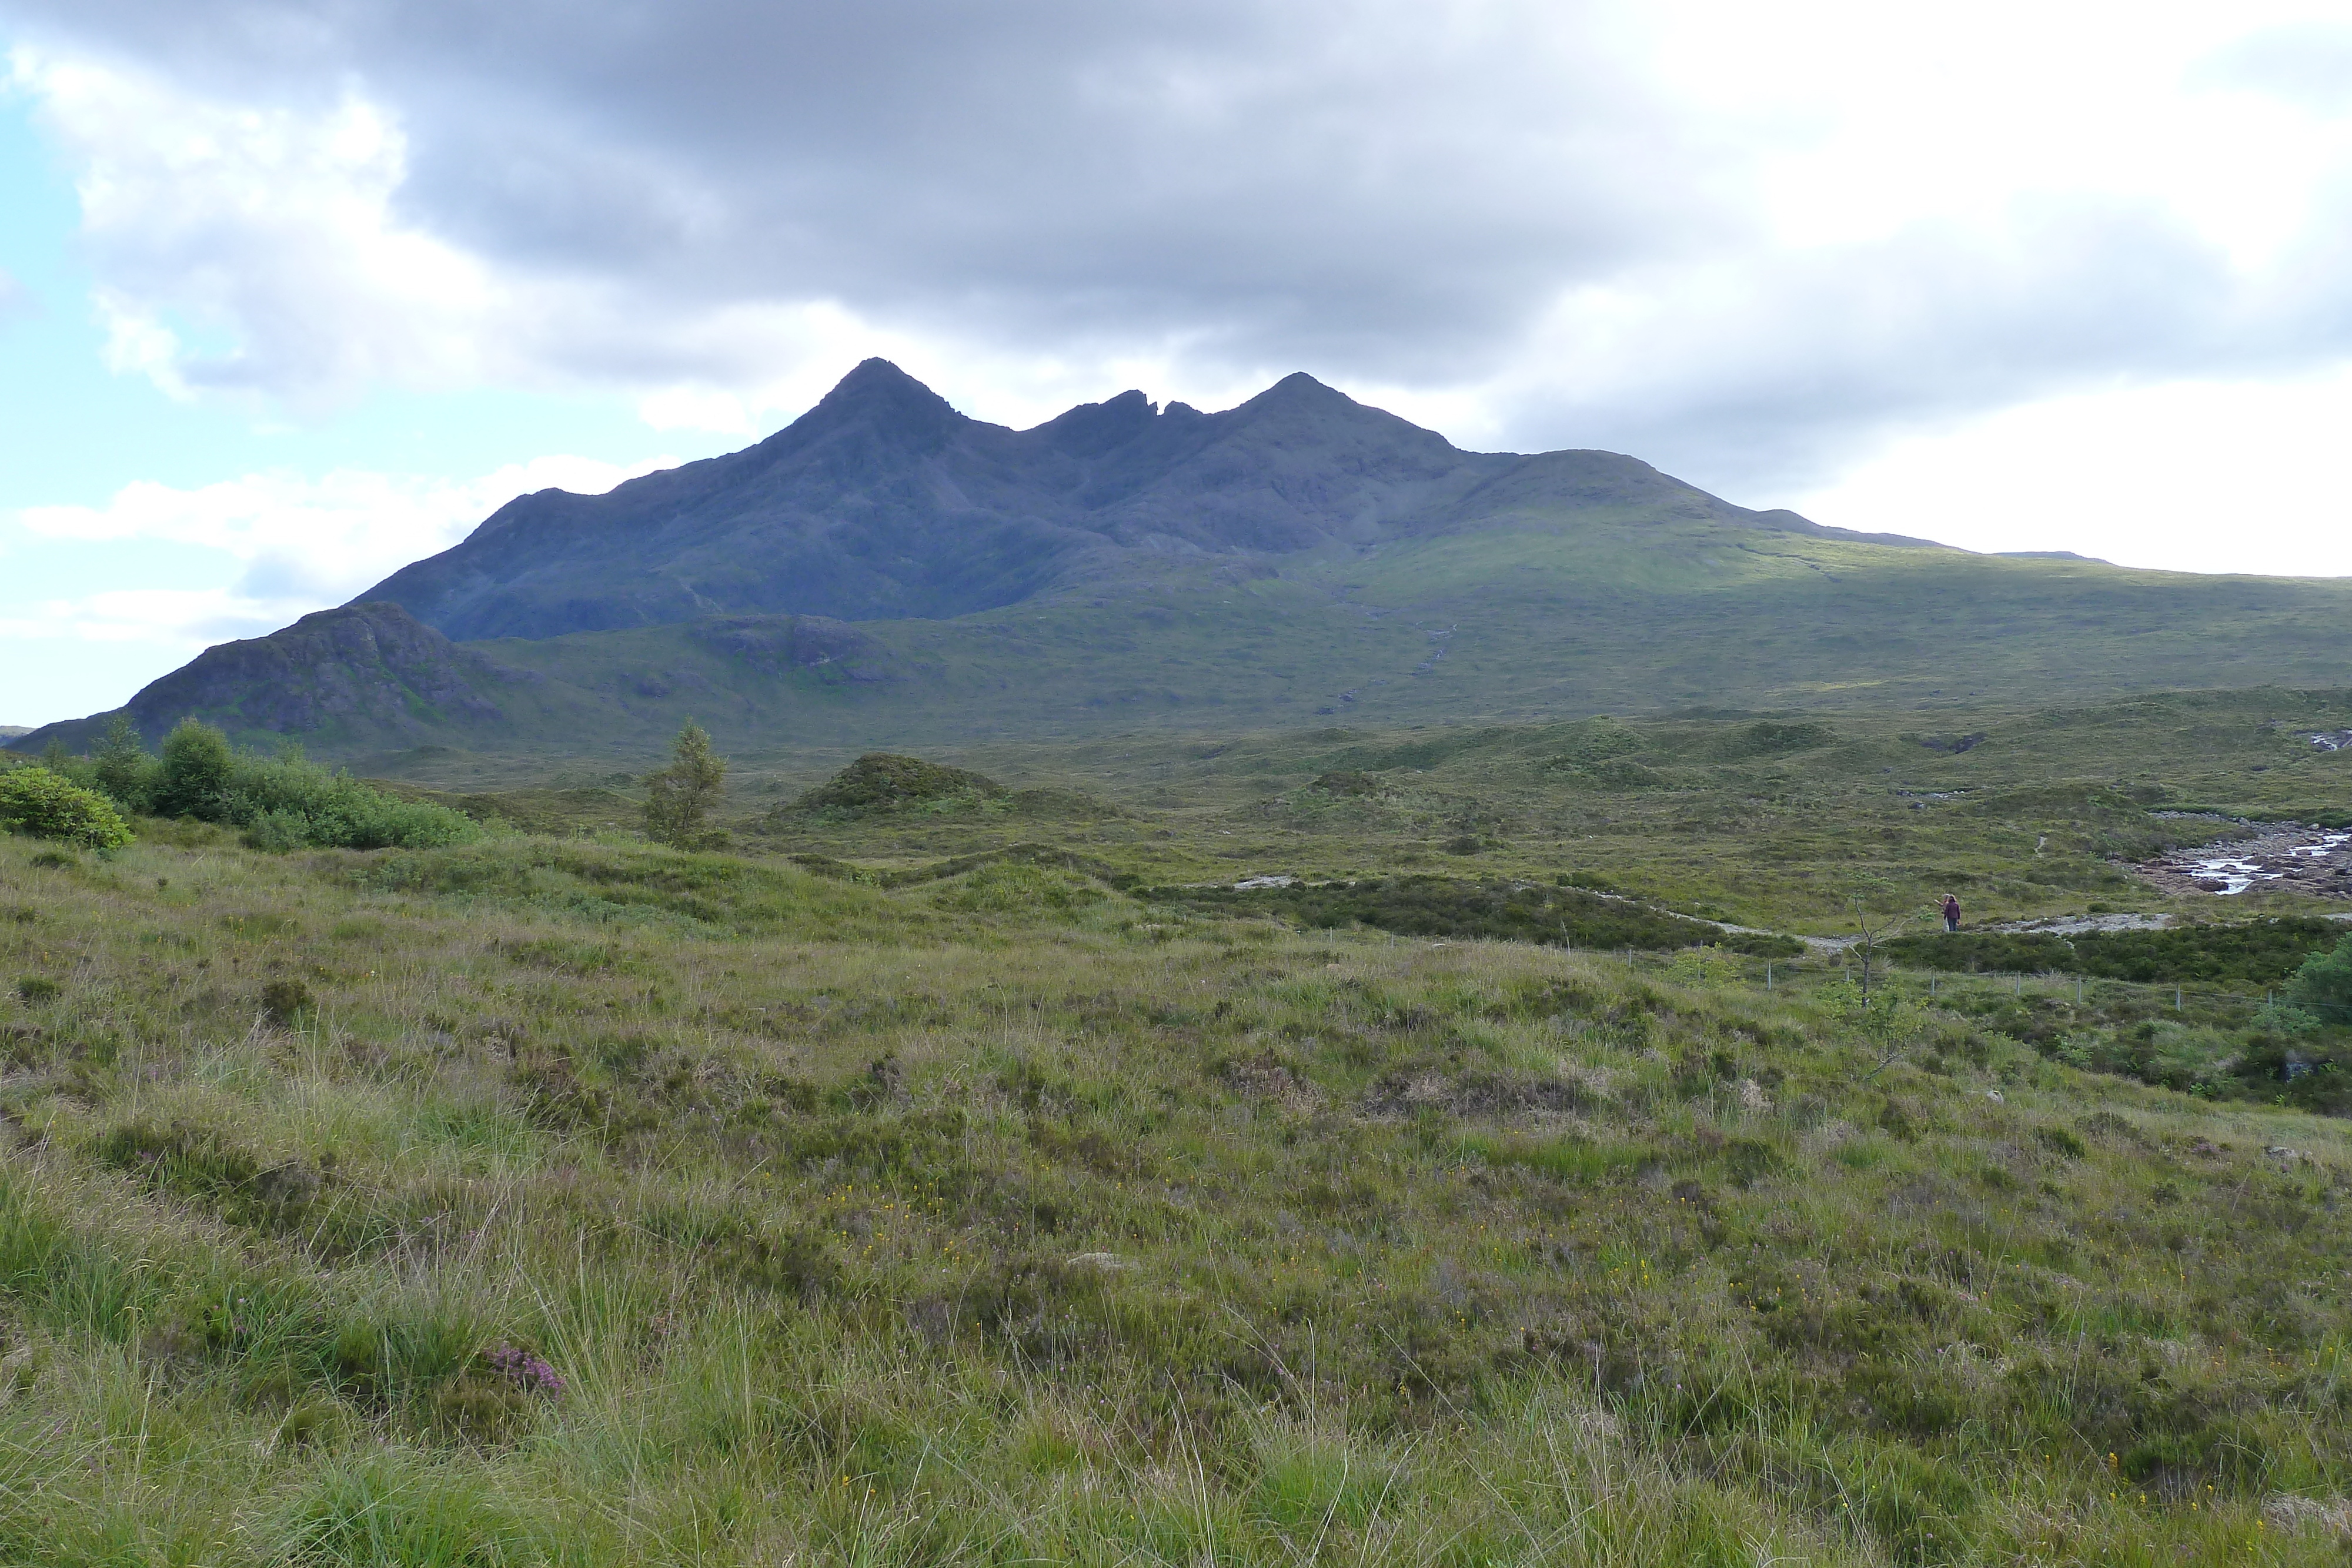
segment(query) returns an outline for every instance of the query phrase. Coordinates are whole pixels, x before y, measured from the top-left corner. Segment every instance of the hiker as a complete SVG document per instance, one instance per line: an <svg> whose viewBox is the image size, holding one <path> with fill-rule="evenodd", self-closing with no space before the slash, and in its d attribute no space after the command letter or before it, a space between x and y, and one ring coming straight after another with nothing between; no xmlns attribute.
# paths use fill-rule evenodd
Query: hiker
<svg viewBox="0 0 2352 1568"><path fill-rule="evenodd" d="M1957 933L1960 925L1961 913L1959 902L1955 894L1948 892L1942 901L1941 911L1948 934Z"/></svg>

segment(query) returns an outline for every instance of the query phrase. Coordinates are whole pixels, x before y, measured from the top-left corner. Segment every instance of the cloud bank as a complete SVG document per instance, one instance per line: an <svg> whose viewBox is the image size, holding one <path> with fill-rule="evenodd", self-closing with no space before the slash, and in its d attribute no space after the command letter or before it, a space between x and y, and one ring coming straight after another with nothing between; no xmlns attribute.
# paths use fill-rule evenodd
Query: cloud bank
<svg viewBox="0 0 2352 1568"><path fill-rule="evenodd" d="M2352 99L2332 64L2352 57L2339 7L1987 5L1964 22L1885 5L1242 0L1107 6L1072 0L561 5L543 0L2 0L14 74L75 168L116 362L184 395L249 392L296 409L331 407L376 384L620 388L657 424L751 433L799 408L863 353L889 352L990 417L1018 423L1129 383L1215 406L1301 367L1481 445L1611 445L1755 499L1809 483L1905 429L2105 385L2300 375L2352 354Z"/></svg>

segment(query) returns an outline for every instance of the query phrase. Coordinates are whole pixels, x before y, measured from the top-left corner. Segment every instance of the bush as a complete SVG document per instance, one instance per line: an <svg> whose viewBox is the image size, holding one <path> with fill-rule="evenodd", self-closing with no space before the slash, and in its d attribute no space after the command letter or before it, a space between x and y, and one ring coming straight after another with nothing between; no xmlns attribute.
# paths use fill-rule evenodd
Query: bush
<svg viewBox="0 0 2352 1568"><path fill-rule="evenodd" d="M803 793L780 814L804 816L831 812L851 817L894 811L914 806L999 799L1007 793L1004 785L976 772L895 754L871 753L861 757L824 784Z"/></svg>
<svg viewBox="0 0 2352 1568"><path fill-rule="evenodd" d="M2288 998L2296 1008L2327 1023L2352 1024L2352 935L2346 935L2329 953L2313 954L2301 964L2288 990Z"/></svg>
<svg viewBox="0 0 2352 1568"><path fill-rule="evenodd" d="M310 762L296 747L269 760L236 752L222 731L192 719L182 723L164 739L160 764L146 758L125 720L110 727L96 764L97 777L127 805L146 804L158 815L192 818L243 829L247 847L279 852L299 848L432 848L473 841L483 835L478 825L458 812L433 804L401 800L343 773Z"/></svg>
<svg viewBox="0 0 2352 1568"><path fill-rule="evenodd" d="M217 820L244 829L250 847L279 851L306 846L359 849L436 847L474 841L483 835L478 823L456 811L430 803L400 800L342 772L331 772L290 750L274 760L239 758Z"/></svg>
<svg viewBox="0 0 2352 1568"><path fill-rule="evenodd" d="M133 838L119 812L104 796L77 785L47 768L33 765L0 774L0 824L9 831L102 851L117 850Z"/></svg>
<svg viewBox="0 0 2352 1568"><path fill-rule="evenodd" d="M191 719L183 721L165 737L152 801L154 811L159 815L221 821L237 758L224 732Z"/></svg>
<svg viewBox="0 0 2352 1568"><path fill-rule="evenodd" d="M90 753L91 782L126 812L152 812L155 792L161 781L161 769L156 760L147 755L126 714L114 715L99 746Z"/></svg>

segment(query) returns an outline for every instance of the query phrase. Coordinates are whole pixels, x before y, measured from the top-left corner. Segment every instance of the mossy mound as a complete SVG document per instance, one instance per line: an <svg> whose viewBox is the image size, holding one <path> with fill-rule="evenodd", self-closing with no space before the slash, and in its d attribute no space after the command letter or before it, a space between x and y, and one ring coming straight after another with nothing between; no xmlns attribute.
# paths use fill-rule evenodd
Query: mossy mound
<svg viewBox="0 0 2352 1568"><path fill-rule="evenodd" d="M1007 795L1005 787L977 772L896 754L870 753L861 757L825 783L803 794L786 810L791 815L809 815L824 812L861 815L902 810L909 807L960 799L992 800Z"/></svg>

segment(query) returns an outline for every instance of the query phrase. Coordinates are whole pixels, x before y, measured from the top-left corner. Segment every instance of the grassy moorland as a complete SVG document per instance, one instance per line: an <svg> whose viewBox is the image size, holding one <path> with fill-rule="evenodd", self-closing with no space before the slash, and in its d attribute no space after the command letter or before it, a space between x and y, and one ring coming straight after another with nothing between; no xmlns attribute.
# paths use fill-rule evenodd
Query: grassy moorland
<svg viewBox="0 0 2352 1568"><path fill-rule="evenodd" d="M2176 693L2097 705L1846 715L1695 715L1544 724L1345 727L1171 738L1149 734L1054 746L1000 744L940 754L1007 786L999 795L951 791L891 810L802 810L800 797L853 758L849 752L753 753L737 759L732 826L747 849L814 854L896 873L1019 844L1049 844L1155 886L1274 873L1321 880L1402 874L1550 881L1563 873L1680 911L1777 930L1838 935L1854 887L1873 883L1901 912L1957 891L1972 924L2105 908L2205 915L2309 913L2294 896L2261 892L2235 901L2173 900L2136 875L2131 863L2170 848L2244 835L2227 816L2352 822L2352 750L2319 752L2306 734L2352 728L2352 691ZM446 753L425 759L415 776L482 815L542 832L626 828L637 820L631 774L573 762L519 789L516 765Z"/></svg>
<svg viewBox="0 0 2352 1568"><path fill-rule="evenodd" d="M2283 983L2342 907L2302 894L2165 894L2129 862L2243 830L2218 813L2318 818L2347 805L2347 761L2300 735L2345 721L2341 694L2205 694L2067 711L1980 711L1948 732L1910 716L1707 717L1118 742L961 757L983 773L907 764L740 770L728 853L646 844L625 774L442 796L488 828L306 768L181 749L60 766L146 810L184 793L212 821L134 816L135 841L100 852L0 835L0 1559L47 1563L1727 1563L2337 1562L2352 1526L2344 1228L2351 1142L2352 1030L2227 993ZM1760 933L1716 947L1695 917L1829 934L1856 896L1893 930L1948 884L1984 916L2128 909L2176 915L2170 932L1892 942L1864 1008L1852 962Z"/></svg>
<svg viewBox="0 0 2352 1568"><path fill-rule="evenodd" d="M1586 837L1623 878L1667 880L1680 850L1638 847L1675 769L1797 766L1671 758L1668 726L1616 755L1666 779L1554 788L1535 737L1528 768L1370 756L1307 796L1276 773L1155 808L1147 768L860 811L857 796L740 821L741 853L677 853L616 833L520 833L420 849L255 851L230 826L140 819L138 841L105 856L0 836L0 1560L63 1564L1181 1563L2337 1563L2352 1512L2347 1126L2262 1094L2218 1101L2107 1072L2031 998L1907 991L1896 1051L1821 959L1766 991L1748 961L1697 949L1641 956L1294 925L1147 890L1222 860L1227 837L1373 870L1391 844L1478 833L1441 865L1568 863L1524 823L1630 818ZM1819 845L1874 843L1885 777L1815 760L1820 788L1748 808ZM1462 828L1412 791L1485 788L1501 825ZM2015 804L1948 831L1984 843L2039 821ZM560 818L603 809L586 786L509 802ZM2085 813L2064 864L2104 867L2083 794L2046 810ZM1262 746L1332 772L1329 739ZM2034 898L2092 892L2053 873Z"/></svg>

